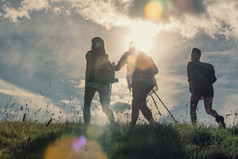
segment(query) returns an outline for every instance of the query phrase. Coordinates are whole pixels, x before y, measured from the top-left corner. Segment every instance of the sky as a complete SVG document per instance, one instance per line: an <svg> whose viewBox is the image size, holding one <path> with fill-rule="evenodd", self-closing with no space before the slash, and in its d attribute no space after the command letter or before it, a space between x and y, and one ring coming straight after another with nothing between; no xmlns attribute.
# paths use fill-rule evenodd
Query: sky
<svg viewBox="0 0 238 159"><path fill-rule="evenodd" d="M86 64L85 54L90 50L92 37L101 36L105 41L108 54L111 62L118 62L122 54L128 50L129 41L135 41L137 47L150 55L160 71L156 76L159 89L157 93L177 120L190 123L189 109L190 94L188 90L187 74L186 70L187 64L190 60L190 53L194 46L202 50L202 61L213 64L218 79L214 85L215 93L213 107L219 114L223 115L228 126L237 125L238 99L238 52L238 0L232 0L223 1L217 0L86 0L0 0L0 120L21 120L25 113L28 120L44 122L53 118L54 122L75 121L82 121L82 112L84 92L84 83ZM125 80L126 69L124 68L115 75L120 81L112 86L111 106L118 122L126 122L130 121L131 105L131 96ZM102 111L96 94L92 104L92 121L99 124L109 123ZM169 117L167 112L157 99L157 105L162 115L161 117L150 96L148 98L148 105L151 109L157 121L165 122ZM213 118L206 114L201 100L198 107L198 123L212 125L216 124ZM139 121L143 121L142 114Z"/></svg>

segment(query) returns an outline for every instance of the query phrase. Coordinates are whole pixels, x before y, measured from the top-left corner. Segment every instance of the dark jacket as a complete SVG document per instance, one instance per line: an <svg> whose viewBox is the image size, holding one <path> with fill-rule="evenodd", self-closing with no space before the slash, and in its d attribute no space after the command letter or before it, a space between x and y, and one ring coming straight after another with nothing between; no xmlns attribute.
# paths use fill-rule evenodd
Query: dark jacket
<svg viewBox="0 0 238 159"><path fill-rule="evenodd" d="M102 84L106 84L103 82L107 81L105 82L107 83L114 78L114 71L112 65L108 59L108 55L105 53L101 52L97 52L89 51L86 55L87 64L86 65L86 83L89 82Z"/></svg>
<svg viewBox="0 0 238 159"><path fill-rule="evenodd" d="M150 57L145 53L141 51L134 49L136 50L131 50L124 53L120 59L118 63L115 67L115 68L116 71L120 70L123 66L127 64L127 81L129 88L131 84L136 81L147 83L149 84L157 87L156 81L154 77L158 72L158 70L151 57Z"/></svg>
<svg viewBox="0 0 238 159"><path fill-rule="evenodd" d="M188 63L187 68L187 73L188 79L190 86L190 92L193 93L198 96L209 97L213 97L214 95L213 83L216 81L215 72L213 67L211 64L203 63L199 61L192 61ZM201 71L204 75L204 71L205 73L207 78L201 78Z"/></svg>

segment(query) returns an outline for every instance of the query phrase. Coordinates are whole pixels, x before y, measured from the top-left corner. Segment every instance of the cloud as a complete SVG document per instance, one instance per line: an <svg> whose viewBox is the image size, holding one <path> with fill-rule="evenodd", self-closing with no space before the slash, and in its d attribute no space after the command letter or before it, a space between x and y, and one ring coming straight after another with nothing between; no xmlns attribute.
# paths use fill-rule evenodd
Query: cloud
<svg viewBox="0 0 238 159"><path fill-rule="evenodd" d="M70 2L72 6L73 9L75 9L75 12L79 14L85 18L86 20L90 20L107 28L111 28L113 26L125 26L125 22L126 24L128 22L128 18L123 12L123 10L120 11L115 4L116 4L119 6L126 2L119 3L121 2L117 1L116 0L117 3L110 3L110 1L96 1L90 0L86 2L82 0L75 1L71 0Z"/></svg>
<svg viewBox="0 0 238 159"><path fill-rule="evenodd" d="M0 109L1 119L4 120L22 120L24 114L26 114L27 120L32 122L36 121L40 122L44 122L53 117L54 121L61 122L67 119L67 115L65 111L54 105L50 98L47 98L39 94L36 94L26 90L20 88L12 84L10 84L0 79L0 98L1 100L0 105Z"/></svg>
<svg viewBox="0 0 238 159"><path fill-rule="evenodd" d="M144 7L148 1L136 0L90 0L86 1L80 0L54 0L32 1L28 0L18 1L5 0L0 2L0 23L2 27L0 29L0 67L1 65L0 75L3 80L16 85L20 88L26 89L30 92L37 95L41 94L51 99L53 103L63 109L63 100L70 115L80 110L83 104L84 84L83 80L85 72L85 54L90 48L90 41L93 36L102 36L106 41L111 60L118 60L120 56L128 47L129 36L133 33L136 38L141 38L142 45L144 41L154 41L156 45L152 49L151 54L159 68L160 72L157 76L159 87L159 94L167 106L171 109L175 106L185 106L189 100L189 94L187 90L186 71L186 65L190 58L190 52L193 46L200 48L203 52L203 59L214 64L218 78L218 80L215 84L215 98L214 103L220 111L225 100L219 96L224 96L223 91L227 91L226 95L236 94L237 77L237 51L238 23L237 16L238 2L235 0L221 1L215 0L193 0L189 1L181 0L174 1L170 0L165 1L163 13L158 23L152 22L147 19L144 14ZM122 71L116 74L121 82L112 85L112 103L131 103L131 95L127 88L126 82L124 78L125 72ZM99 105L98 98L96 96L92 107ZM7 90L1 90L4 94L12 92L8 89L9 92L3 92ZM121 44L126 42L125 46ZM51 87L48 86L50 81Z"/></svg>
<svg viewBox="0 0 238 159"><path fill-rule="evenodd" d="M186 13L194 15L201 14L205 12L205 7L202 0L192 0L188 1L184 0L176 0L178 1L172 0L167 0L163 1L157 1L162 4L163 7L162 8L163 11L162 16L160 19L163 21L165 21L169 20L170 17L173 16L179 17ZM147 4L151 2L150 1L140 0L134 0L131 4L128 10L129 10L129 16L133 18L141 18L146 19L146 17L144 14L144 10Z"/></svg>
<svg viewBox="0 0 238 159"><path fill-rule="evenodd" d="M117 83L112 84L111 102L113 103L120 102L124 102L131 103L132 98L131 96L131 92L129 92L129 88L128 90L126 79L122 78L119 78L119 82Z"/></svg>
<svg viewBox="0 0 238 159"><path fill-rule="evenodd" d="M82 0L53 1L45 0L23 0L17 8L12 7L11 2L6 2L2 7L3 10L2 17L7 18L14 22L17 22L24 17L30 19L32 11L43 11L47 12L50 10L56 14L61 14L70 15L73 13L77 13L86 19L103 26L107 28L116 27L131 27L134 23L142 21L146 23L150 21L144 16L144 8L149 1L139 0L129 0L117 1L119 0L111 1L101 0L97 1L91 0L86 1ZM212 37L214 37L218 34L225 35L226 38L238 36L238 28L237 21L238 13L231 10L237 10L238 2L235 0L223 1L221 2L217 0L213 1L205 0L193 0L189 1L181 0L176 1L170 0L163 1L159 1L163 7L163 13L160 22L155 25L157 25L157 31L154 31L154 34L158 34L161 30L167 30L179 32L185 37L189 38L193 38L199 31L203 30ZM152 22L150 22L152 26L156 24Z"/></svg>
<svg viewBox="0 0 238 159"><path fill-rule="evenodd" d="M224 98L226 98L223 109L222 108L222 113L223 113L226 120L226 122L227 126L231 127L233 126L237 126L238 124L238 120L237 116L238 110L237 106L238 100L238 95L237 93L235 94L231 94L228 96Z"/></svg>
<svg viewBox="0 0 238 159"><path fill-rule="evenodd" d="M195 0L191 1L180 0L178 1L166 1L163 4L165 8L161 20L162 23L158 23L157 26L158 30L153 32L156 34L163 30L167 30L179 32L185 37L192 38L200 31L205 29L206 33L213 37L218 34L225 35L226 37L233 36L237 37L238 32L237 23L237 14L230 11L232 10L236 10L237 4L236 0L230 0L228 4L226 1L221 2L215 1L212 3L208 1L200 1ZM141 1L122 1L125 3L121 4L127 6L124 10L120 10L118 6L122 6L115 3L106 1L100 1L94 2L89 0L88 3L82 3L82 1L77 1L72 5L78 13L87 19L104 26L108 28L115 26L131 27L130 26L135 24L133 23L144 21L146 24L148 21L144 14L144 6L149 2L140 0ZM167 6L166 2L171 3L171 9ZM152 21L150 25L154 25Z"/></svg>
<svg viewBox="0 0 238 159"><path fill-rule="evenodd" d="M115 1L106 1L102 0L96 1L91 0L86 2L81 0L73 1L75 0L59 1L40 1L34 0L36 1L23 1L20 3L18 8L13 8L10 2L3 5L2 18L8 18L14 22L19 22L19 19L25 17L30 19L32 12L39 11L52 12L57 15L66 15L68 16L74 13L78 14L86 19L102 26L108 29L114 27L124 27L128 28L132 31L138 23L145 24L142 30L152 32L150 28L156 28L151 35L156 35L162 31L168 31L179 32L183 37L191 39L195 37L200 31L204 31L213 38L217 38L223 36L227 39L231 37L237 38L238 36L237 12L233 12L230 10L236 10L238 1L237 3L235 0L223 1L222 2L205 0L203 1L195 1L197 0L187 1L183 0L175 1L166 0L163 5L164 9L160 23L155 24L155 23L149 21L144 15L143 9L148 1L135 1L131 0Z"/></svg>
<svg viewBox="0 0 238 159"><path fill-rule="evenodd" d="M11 6L11 4L7 3L2 6L3 9L5 13L3 16L4 18L8 18L12 21L16 23L19 19L24 18L30 19L30 14L29 12L34 10L35 11L46 10L50 7L49 2L48 0L24 0L20 3L20 7L16 9Z"/></svg>
<svg viewBox="0 0 238 159"><path fill-rule="evenodd" d="M53 13L57 15L61 15L61 14L69 16L71 15L71 13L67 8L63 6L58 6L60 7L56 6L54 7L53 8Z"/></svg>
<svg viewBox="0 0 238 159"><path fill-rule="evenodd" d="M15 25L11 25L8 21L1 21L0 36L0 65L2 69L0 71L1 78L10 83L13 83L24 88L29 88L32 92L39 93L40 91L44 92L49 82L58 81L61 79L76 79L84 77L85 69L85 55L90 47L90 41L92 37L90 33L92 27L87 26L87 24L81 22L81 19L74 19L74 17L68 17L62 20L63 17L51 14L45 17L44 13L42 14L33 15L33 18L29 21ZM85 30L87 30L87 34L84 34Z"/></svg>

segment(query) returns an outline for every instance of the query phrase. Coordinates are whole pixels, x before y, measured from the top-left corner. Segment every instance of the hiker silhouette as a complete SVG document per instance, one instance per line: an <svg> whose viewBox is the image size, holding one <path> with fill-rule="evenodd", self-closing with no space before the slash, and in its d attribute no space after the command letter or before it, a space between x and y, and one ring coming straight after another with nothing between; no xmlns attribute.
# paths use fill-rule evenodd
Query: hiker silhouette
<svg viewBox="0 0 238 159"><path fill-rule="evenodd" d="M129 90L132 91L132 117L131 126L135 126L138 119L139 114L139 110L141 111L144 116L148 121L151 125L155 125L156 123L154 119L153 118L151 110L147 107L146 99L148 95L154 87L157 87L156 81L154 77L158 72L158 70L153 61L152 58L147 55L143 52L138 50L137 49L134 44L134 42L130 42L129 47L129 51L125 52L119 60L117 65L114 65L114 69L115 71L119 71L123 66L127 65L127 73L126 77Z"/></svg>
<svg viewBox="0 0 238 159"><path fill-rule="evenodd" d="M214 93L213 84L216 80L216 78L214 68L212 64L206 63L200 61L201 55L201 50L197 48L193 48L191 54L191 60L192 61L188 62L187 69L187 73L189 85L189 90L191 94L190 103L190 112L191 122L196 125L197 119L196 110L199 100L203 100L206 112L214 117L219 126L225 128L226 125L225 125L223 116L218 115L218 114L212 107Z"/></svg>
<svg viewBox="0 0 238 159"><path fill-rule="evenodd" d="M111 63L108 59L108 55L105 48L105 43L103 39L99 37L94 37L96 38L93 38L91 42L92 42L91 50L87 52L86 57L87 64L86 65L86 72L85 87L84 104L83 113L85 125L88 126L90 123L91 118L91 114L90 109L92 100L96 92L100 93L99 94L100 101L103 111L107 116L111 123L114 123L114 116L112 110L108 107L110 107L110 105L111 87L110 86L114 78L115 73L114 72L113 67Z"/></svg>

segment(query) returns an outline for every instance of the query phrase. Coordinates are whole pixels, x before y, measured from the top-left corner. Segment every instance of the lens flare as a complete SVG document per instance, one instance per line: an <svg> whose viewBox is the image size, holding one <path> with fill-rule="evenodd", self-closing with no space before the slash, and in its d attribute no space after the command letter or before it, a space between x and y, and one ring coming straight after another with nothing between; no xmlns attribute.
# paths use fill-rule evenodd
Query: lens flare
<svg viewBox="0 0 238 159"><path fill-rule="evenodd" d="M164 1L165 5L164 3L165 7L169 10L172 10L173 8L173 4L171 0L168 0Z"/></svg>
<svg viewBox="0 0 238 159"><path fill-rule="evenodd" d="M145 7L144 12L147 18L152 21L154 22L158 22L159 21L163 11L163 7L160 1L154 0L152 1L150 1Z"/></svg>
<svg viewBox="0 0 238 159"><path fill-rule="evenodd" d="M68 136L56 141L55 143L49 145L44 154L44 159L107 159L107 157L102 150L99 144L95 142L88 140L83 136L82 136L78 138L74 136Z"/></svg>
<svg viewBox="0 0 238 159"><path fill-rule="evenodd" d="M135 65L136 60L135 57L136 56L130 55L129 55L127 59L127 63L130 65Z"/></svg>
<svg viewBox="0 0 238 159"><path fill-rule="evenodd" d="M81 149L86 145L87 141L85 137L83 136L82 135L79 139L75 140L73 140L71 145L73 150L75 151L79 151Z"/></svg>

